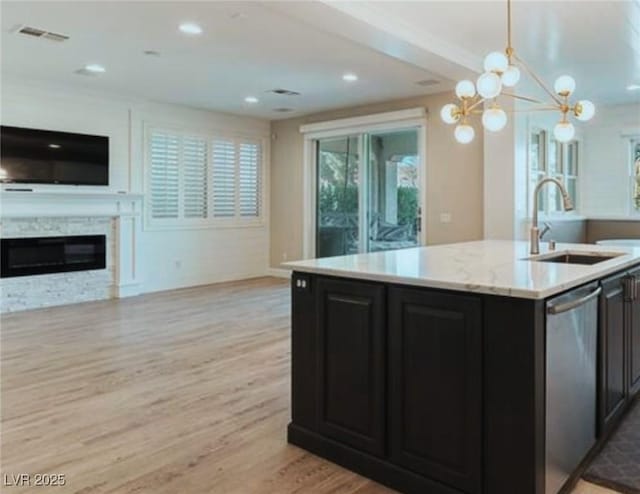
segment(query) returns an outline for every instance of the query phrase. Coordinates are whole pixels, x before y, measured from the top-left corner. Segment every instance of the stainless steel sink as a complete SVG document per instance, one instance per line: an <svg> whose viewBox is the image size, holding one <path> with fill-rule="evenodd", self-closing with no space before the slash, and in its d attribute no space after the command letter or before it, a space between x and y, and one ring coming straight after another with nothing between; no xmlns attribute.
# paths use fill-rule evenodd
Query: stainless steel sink
<svg viewBox="0 0 640 494"><path fill-rule="evenodd" d="M548 255L527 259L529 260L539 262L546 262L570 264L592 265L609 260L624 254L622 253L599 253L577 252L562 252L552 255Z"/></svg>

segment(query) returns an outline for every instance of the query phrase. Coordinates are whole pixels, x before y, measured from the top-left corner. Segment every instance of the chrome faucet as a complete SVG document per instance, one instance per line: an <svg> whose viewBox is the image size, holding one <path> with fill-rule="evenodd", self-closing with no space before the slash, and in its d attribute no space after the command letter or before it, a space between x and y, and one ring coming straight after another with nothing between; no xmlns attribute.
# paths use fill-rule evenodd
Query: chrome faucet
<svg viewBox="0 0 640 494"><path fill-rule="evenodd" d="M539 245L541 236L538 226L538 198L540 189L547 183L554 183L560 190L563 202L563 207L565 211L572 211L574 207L570 197L562 182L552 177L546 177L539 181L534 190L533 205L533 217L530 232L530 254L539 254Z"/></svg>

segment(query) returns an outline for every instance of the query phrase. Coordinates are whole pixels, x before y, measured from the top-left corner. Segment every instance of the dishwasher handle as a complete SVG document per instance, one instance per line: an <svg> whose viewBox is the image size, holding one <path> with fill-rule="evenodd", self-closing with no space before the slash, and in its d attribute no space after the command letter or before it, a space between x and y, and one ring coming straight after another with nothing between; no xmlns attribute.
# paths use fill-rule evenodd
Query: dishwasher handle
<svg viewBox="0 0 640 494"><path fill-rule="evenodd" d="M584 304L597 297L602 291L602 287L598 287L586 296L564 303L556 305L552 305L548 306L547 311L550 314L554 315L569 311L578 307Z"/></svg>

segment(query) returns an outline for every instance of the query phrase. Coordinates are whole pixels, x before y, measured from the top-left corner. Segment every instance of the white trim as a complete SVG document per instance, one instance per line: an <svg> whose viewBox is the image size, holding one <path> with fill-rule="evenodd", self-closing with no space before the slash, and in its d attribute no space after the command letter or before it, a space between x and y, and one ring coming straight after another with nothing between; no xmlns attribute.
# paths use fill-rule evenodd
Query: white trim
<svg viewBox="0 0 640 494"><path fill-rule="evenodd" d="M300 130L304 135L303 160L303 259L310 259L315 257L316 209L316 184L317 168L315 148L315 142L319 139L330 137L408 129L416 129L418 133L418 151L419 155L418 172L420 191L421 222L421 233L419 239L420 245L426 245L428 236L427 227L427 154L426 150L427 140L427 112L424 107L410 109L316 123L301 126Z"/></svg>
<svg viewBox="0 0 640 494"><path fill-rule="evenodd" d="M636 138L640 137L640 127L628 127L630 128L625 128L621 130L621 137L626 138Z"/></svg>
<svg viewBox="0 0 640 494"><path fill-rule="evenodd" d="M266 273L268 277L269 276L279 278L290 279L292 272L291 270L279 268L268 268Z"/></svg>
<svg viewBox="0 0 640 494"><path fill-rule="evenodd" d="M302 134L323 133L327 131L336 131L341 129L345 132L352 132L356 129L365 128L370 129L374 126L381 124L385 126L395 122L422 119L426 118L427 113L425 107L416 107L418 108L388 112L333 120L303 125L299 128Z"/></svg>

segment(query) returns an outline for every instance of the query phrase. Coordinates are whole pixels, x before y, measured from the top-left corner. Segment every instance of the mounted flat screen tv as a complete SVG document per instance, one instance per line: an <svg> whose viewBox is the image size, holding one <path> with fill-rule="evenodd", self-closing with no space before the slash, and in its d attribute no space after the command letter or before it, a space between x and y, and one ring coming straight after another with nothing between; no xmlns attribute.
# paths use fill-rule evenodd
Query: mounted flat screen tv
<svg viewBox="0 0 640 494"><path fill-rule="evenodd" d="M0 126L0 183L88 185L109 185L109 137L5 126Z"/></svg>

